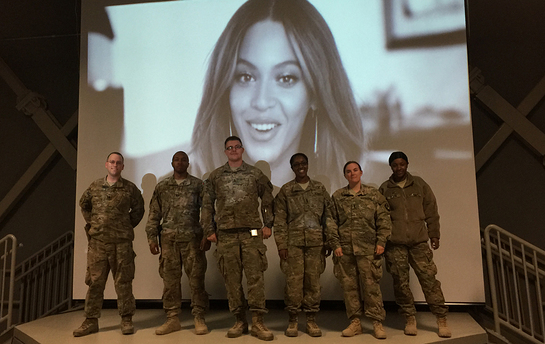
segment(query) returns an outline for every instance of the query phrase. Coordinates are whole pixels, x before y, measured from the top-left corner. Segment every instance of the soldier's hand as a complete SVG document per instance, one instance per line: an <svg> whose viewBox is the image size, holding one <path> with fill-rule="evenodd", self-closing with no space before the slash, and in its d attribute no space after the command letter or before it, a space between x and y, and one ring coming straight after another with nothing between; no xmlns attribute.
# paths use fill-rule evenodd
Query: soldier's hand
<svg viewBox="0 0 545 344"><path fill-rule="evenodd" d="M340 247L336 249L335 248L334 254L336 257L340 257L343 256L342 248Z"/></svg>
<svg viewBox="0 0 545 344"><path fill-rule="evenodd" d="M382 255L384 252L384 247L379 245L376 245L375 254L378 255Z"/></svg>
<svg viewBox="0 0 545 344"><path fill-rule="evenodd" d="M268 239L272 234L272 230L270 228L265 226L265 227L262 228L263 238L264 239Z"/></svg>
<svg viewBox="0 0 545 344"><path fill-rule="evenodd" d="M207 237L206 239L211 242L217 243L217 238L216 233L213 233L213 234Z"/></svg>
<svg viewBox="0 0 545 344"><path fill-rule="evenodd" d="M440 245L439 238L431 238L430 241L431 241L431 245L434 250L437 250L438 249Z"/></svg>
<svg viewBox="0 0 545 344"><path fill-rule="evenodd" d="M208 239L203 237L200 244L200 249L203 251L208 251L211 247L211 243Z"/></svg>
<svg viewBox="0 0 545 344"><path fill-rule="evenodd" d="M160 253L159 245L156 243L151 243L150 245L149 243L150 251L153 255L156 255Z"/></svg>
<svg viewBox="0 0 545 344"><path fill-rule="evenodd" d="M278 250L278 252L280 259L285 260L288 258L288 250L286 249L282 249Z"/></svg>

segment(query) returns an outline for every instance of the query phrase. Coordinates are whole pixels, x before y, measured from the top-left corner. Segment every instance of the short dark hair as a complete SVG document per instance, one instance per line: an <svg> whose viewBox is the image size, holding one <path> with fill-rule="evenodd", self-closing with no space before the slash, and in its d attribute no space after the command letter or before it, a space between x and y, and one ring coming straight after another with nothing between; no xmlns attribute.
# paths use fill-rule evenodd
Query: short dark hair
<svg viewBox="0 0 545 344"><path fill-rule="evenodd" d="M116 151L109 153L107 157L106 161L108 161L110 156L114 154L119 155L121 157L123 165L124 163L124 158L122 154Z"/></svg>
<svg viewBox="0 0 545 344"><path fill-rule="evenodd" d="M176 155L180 153L182 153L188 157L188 154L186 152L182 151L177 151L172 157L172 161Z"/></svg>
<svg viewBox="0 0 545 344"><path fill-rule="evenodd" d="M406 154L400 151L396 151L391 154L388 161L389 165L391 165L393 161L399 158L403 159L404 160L408 163L408 158Z"/></svg>
<svg viewBox="0 0 545 344"><path fill-rule="evenodd" d="M226 145L228 141L232 141L235 140L240 142L240 143L242 147L242 142L240 138L237 136L230 136L225 140L224 145L225 148L225 144Z"/></svg>
<svg viewBox="0 0 545 344"><path fill-rule="evenodd" d="M295 153L290 159L290 166L293 166L293 162L297 156L302 156L306 161L308 165L308 157L303 153Z"/></svg>
<svg viewBox="0 0 545 344"><path fill-rule="evenodd" d="M361 166L357 161L350 161L346 162L343 168L343 176L345 173L346 167L350 164L354 163L357 164L360 170L361 171L362 171Z"/></svg>

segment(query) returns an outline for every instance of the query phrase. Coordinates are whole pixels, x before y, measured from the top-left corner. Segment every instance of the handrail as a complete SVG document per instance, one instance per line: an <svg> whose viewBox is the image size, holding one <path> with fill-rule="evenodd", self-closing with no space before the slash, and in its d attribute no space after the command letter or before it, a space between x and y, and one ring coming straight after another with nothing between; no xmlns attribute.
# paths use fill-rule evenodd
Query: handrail
<svg viewBox="0 0 545 344"><path fill-rule="evenodd" d="M543 298L541 287L543 283L541 279L545 277L545 251L510 233L501 227L494 225L488 225L484 232L485 248L486 254L490 296L494 319L495 333L501 336L502 326L511 330L533 343L545 343L545 320L543 306Z"/></svg>
<svg viewBox="0 0 545 344"><path fill-rule="evenodd" d="M0 245L1 285L0 324L6 324L5 332L11 329L13 322L13 307L14 299L15 277L16 250L17 246L17 240L15 236L10 233L0 240ZM4 307L7 303L7 313ZM7 280L9 277L9 283Z"/></svg>
<svg viewBox="0 0 545 344"><path fill-rule="evenodd" d="M19 323L27 322L48 315L52 314L63 307L70 308L72 301L72 292L71 285L72 281L73 251L73 231L68 231L53 242L18 265L16 281L19 286L20 298Z"/></svg>

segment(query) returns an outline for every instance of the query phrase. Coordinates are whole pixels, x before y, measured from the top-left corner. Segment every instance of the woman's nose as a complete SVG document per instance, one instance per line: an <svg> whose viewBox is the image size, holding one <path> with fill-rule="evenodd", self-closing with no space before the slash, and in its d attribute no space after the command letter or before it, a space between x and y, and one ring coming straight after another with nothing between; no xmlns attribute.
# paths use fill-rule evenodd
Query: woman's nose
<svg viewBox="0 0 545 344"><path fill-rule="evenodd" d="M258 82L254 90L251 106L259 110L264 111L274 106L275 102L273 91L272 87L270 86L268 82Z"/></svg>

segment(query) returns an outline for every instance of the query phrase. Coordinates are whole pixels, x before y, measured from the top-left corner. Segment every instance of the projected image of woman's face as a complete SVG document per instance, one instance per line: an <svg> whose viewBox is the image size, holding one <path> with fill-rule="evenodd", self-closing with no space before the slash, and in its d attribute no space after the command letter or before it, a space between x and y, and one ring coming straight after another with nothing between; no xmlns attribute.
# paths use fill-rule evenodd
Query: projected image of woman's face
<svg viewBox="0 0 545 344"><path fill-rule="evenodd" d="M280 155L284 156L296 151L299 145L301 130L310 106L309 96L298 61L282 24L270 21L264 21L255 24L249 29L241 44L235 75L230 93L230 104L233 121L237 132L245 144L247 154L253 161L264 160L273 165L275 161Z"/></svg>

